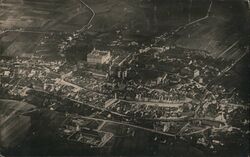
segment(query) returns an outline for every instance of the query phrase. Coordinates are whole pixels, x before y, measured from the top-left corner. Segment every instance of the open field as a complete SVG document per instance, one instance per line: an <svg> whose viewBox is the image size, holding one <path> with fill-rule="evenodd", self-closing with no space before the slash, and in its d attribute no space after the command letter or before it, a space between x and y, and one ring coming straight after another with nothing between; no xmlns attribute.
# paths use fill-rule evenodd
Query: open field
<svg viewBox="0 0 250 157"><path fill-rule="evenodd" d="M230 46L237 46L237 41L238 43L240 39L240 35L236 32L231 32L225 33L230 29L231 25L220 19L214 17L210 17L205 21L198 23L195 25L191 26L183 31L179 32L179 34L177 34L181 37L176 41L176 45L182 47L193 49L204 50L210 53L210 55L216 58L221 57L225 54L221 54L227 51Z"/></svg>
<svg viewBox="0 0 250 157"><path fill-rule="evenodd" d="M240 57L243 53L239 46L240 41L242 36L243 36L241 30L244 30L244 13L240 10L240 6L238 2L233 6L234 3L228 3L214 2L213 6L211 10L211 15L207 19L190 26L183 30L177 33L178 37L176 45L181 47L193 49L204 50L208 52L212 57L217 58L223 58L227 60L234 60Z"/></svg>
<svg viewBox="0 0 250 157"><path fill-rule="evenodd" d="M26 112L35 108L33 105L22 102L10 100L0 99L0 114L3 114L7 116L11 116L17 113L17 112L21 112L22 113ZM3 120L2 118L1 120Z"/></svg>
<svg viewBox="0 0 250 157"><path fill-rule="evenodd" d="M206 16L210 4L210 0L156 0L143 0L139 1L127 0L83 0L92 8L96 14L91 22L92 27L86 32L89 36L87 39L76 41L76 46L68 50L69 55L74 58L74 55L81 55L75 58L84 58L85 53L91 46L106 45L120 36L123 41L151 42L152 38L166 32L169 32L181 26ZM91 11L77 0L3 0L0 6L0 55L29 57L33 55L56 56L60 55L59 45L66 40L70 35L60 34L60 32L66 32L71 33L81 29L84 25L88 23L92 15ZM235 51L225 52L225 56L221 54L240 39L239 25L240 25L242 13L238 11L239 7L233 5L234 1L214 1L211 9L211 13L210 17L206 19L188 27L177 34L178 38L176 42L178 46L194 49L199 49L208 51L214 57L221 57L230 55L229 59L237 57L241 54L240 50L234 47ZM8 32L1 34L5 30L22 30L31 32ZM52 32L57 34L51 35Z"/></svg>
<svg viewBox="0 0 250 157"><path fill-rule="evenodd" d="M192 4L191 6L190 1L186 0L156 0L158 1L151 0L147 1L147 0L136 1L130 0L99 0L95 1L89 0L85 1L96 11L96 16L93 21L93 29L97 32L111 32L119 28L124 36L124 38L130 38L136 36L143 36L144 38L148 36L154 36L170 30L180 26L189 22L190 21L198 19L204 16L209 5L209 1L205 0L193 0Z"/></svg>
<svg viewBox="0 0 250 157"><path fill-rule="evenodd" d="M63 42L62 39L68 37L61 35L55 36L51 39L46 38L45 33L58 32L73 32L80 29L83 25L87 24L92 15L89 9L85 6L81 4L79 0L3 0L0 6L0 54L6 56L16 56L29 57L36 53L47 56L59 55L58 45ZM96 15L91 23L93 26L88 32L95 35L90 38L104 42L114 40L116 31L119 30L124 40L141 40L150 39L156 35L175 28L188 22L188 21L197 19L205 15L209 2L206 0L193 0L192 6L187 4L191 3L187 0L166 0L155 1L111 0L85 0L84 2L90 6L95 11ZM1 32L6 30L22 30L27 32L8 32L1 34ZM85 44L93 41L81 41L80 46ZM50 43L41 46L41 42Z"/></svg>
<svg viewBox="0 0 250 157"><path fill-rule="evenodd" d="M36 0L2 0L0 6L0 30L5 32L0 35L0 54L6 56L14 56L29 57L35 54L46 56L55 56L59 54L58 45L69 36L64 34L65 33L69 34L74 32L82 28L88 21L91 15L90 11L78 0L42 0L44 1Z"/></svg>
<svg viewBox="0 0 250 157"><path fill-rule="evenodd" d="M5 0L1 2L0 19L0 29L3 30L20 29L24 30L41 31L74 31L80 28L85 24L88 19L89 11L82 6L78 0L45 0L41 1L37 0Z"/></svg>

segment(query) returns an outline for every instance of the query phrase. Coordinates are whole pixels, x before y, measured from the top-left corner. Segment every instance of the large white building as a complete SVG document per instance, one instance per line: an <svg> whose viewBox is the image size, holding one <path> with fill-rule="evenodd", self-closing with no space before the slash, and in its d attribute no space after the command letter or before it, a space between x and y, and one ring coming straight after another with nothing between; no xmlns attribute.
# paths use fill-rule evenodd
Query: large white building
<svg viewBox="0 0 250 157"><path fill-rule="evenodd" d="M94 48L91 53L90 52L87 56L87 62L91 64L104 64L109 62L111 58L111 56L110 51L103 51L97 50Z"/></svg>

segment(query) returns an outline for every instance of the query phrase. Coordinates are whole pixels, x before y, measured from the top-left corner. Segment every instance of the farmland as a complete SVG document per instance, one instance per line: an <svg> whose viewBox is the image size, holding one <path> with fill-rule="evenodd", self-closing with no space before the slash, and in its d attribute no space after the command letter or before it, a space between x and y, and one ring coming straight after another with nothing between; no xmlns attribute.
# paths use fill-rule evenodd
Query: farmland
<svg viewBox="0 0 250 157"><path fill-rule="evenodd" d="M2 0L0 7L0 45L1 49L0 54L6 56L12 56L31 57L32 55L55 56L59 56L60 54L58 47L63 42L74 32L80 29L89 22L88 20L92 17L90 10L85 6L81 4L79 0L6 0ZM89 39L82 41L78 44L82 49L88 42L93 44L92 40L99 40L105 43L115 39L116 31L120 31L124 40L141 40L150 39L154 36L173 29L190 21L200 18L205 15L209 2L205 0L194 0L192 6L188 5L190 1L175 1L171 0L165 1L157 1L107 0L99 0L95 1L89 0L84 1L95 11L96 15L92 22L92 28L86 32L92 35Z"/></svg>
<svg viewBox="0 0 250 157"><path fill-rule="evenodd" d="M240 30L243 30L244 26L244 13L240 11L239 7L240 7L238 3L223 3L215 1L211 10L211 14L207 19L197 23L177 33L178 37L176 41L176 46L192 49L204 50L208 52L208 54L215 58L223 58L227 60L234 60L240 57L244 54L239 45L240 44L242 35ZM232 5L235 4L235 6Z"/></svg>
<svg viewBox="0 0 250 157"><path fill-rule="evenodd" d="M0 16L0 29L5 30L22 29L32 31L70 31L74 31L78 29L84 25L88 19L88 14L89 14L88 10L81 5L78 0L47 0L41 1L35 0L12 0L10 1L3 1L1 5Z"/></svg>
<svg viewBox="0 0 250 157"><path fill-rule="evenodd" d="M79 2L79 0L45 0L41 1L35 0L22 0L24 1L16 0L11 0L9 1L2 1L1 5L0 14L0 29L3 33L0 34L0 45L3 50L2 55L7 56L14 56L29 57L37 53L43 55L57 55L58 49L58 45L67 37L66 33L72 33L83 27L88 21L91 15L88 9ZM42 48L46 46L46 49Z"/></svg>

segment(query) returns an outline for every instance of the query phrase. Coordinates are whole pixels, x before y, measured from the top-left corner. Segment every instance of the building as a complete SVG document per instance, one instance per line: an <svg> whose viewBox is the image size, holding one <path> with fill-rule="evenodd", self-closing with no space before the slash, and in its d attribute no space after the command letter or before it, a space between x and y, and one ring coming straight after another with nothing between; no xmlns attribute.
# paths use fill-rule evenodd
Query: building
<svg viewBox="0 0 250 157"><path fill-rule="evenodd" d="M91 53L90 52L87 56L87 62L91 64L104 64L109 62L111 58L111 56L110 51L103 51L97 50L94 48Z"/></svg>
<svg viewBox="0 0 250 157"><path fill-rule="evenodd" d="M181 69L180 74L183 76L187 76L192 77L194 75L189 67L185 67Z"/></svg>
<svg viewBox="0 0 250 157"><path fill-rule="evenodd" d="M124 79L128 77L128 70L130 69L119 69L117 72L117 77L120 78ZM115 74L116 76L116 73Z"/></svg>
<svg viewBox="0 0 250 157"><path fill-rule="evenodd" d="M200 71L196 69L197 70L194 70L193 78L194 77L195 78L199 76L200 75Z"/></svg>

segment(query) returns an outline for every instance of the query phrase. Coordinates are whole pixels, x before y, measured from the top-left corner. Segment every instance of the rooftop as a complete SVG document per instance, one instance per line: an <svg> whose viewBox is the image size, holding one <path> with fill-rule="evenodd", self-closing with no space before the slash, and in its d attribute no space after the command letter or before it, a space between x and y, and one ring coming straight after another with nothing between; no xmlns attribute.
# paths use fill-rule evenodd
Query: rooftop
<svg viewBox="0 0 250 157"><path fill-rule="evenodd" d="M97 57L98 56L105 56L109 54L111 52L109 51L104 51L98 50L94 48L90 54L88 55L95 56Z"/></svg>

